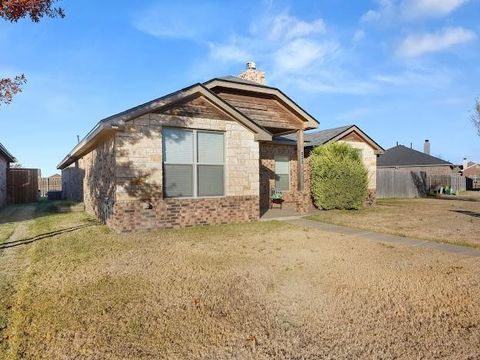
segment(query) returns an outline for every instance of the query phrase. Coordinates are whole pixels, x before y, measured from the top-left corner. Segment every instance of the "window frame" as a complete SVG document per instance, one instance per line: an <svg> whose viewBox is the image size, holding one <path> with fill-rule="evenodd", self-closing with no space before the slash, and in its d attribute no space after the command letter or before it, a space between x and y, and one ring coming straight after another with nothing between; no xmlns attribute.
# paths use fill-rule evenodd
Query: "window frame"
<svg viewBox="0 0 480 360"><path fill-rule="evenodd" d="M274 162L275 186L275 190L284 192L288 192L291 191L291 161L290 156L286 155L276 154L274 157ZM285 189L279 189L277 186L278 178L277 180L277 175L288 175L288 189L284 190ZM288 166L288 170L286 174L278 173L277 172L277 163L281 157L283 159L279 161L286 159L286 161Z"/></svg>
<svg viewBox="0 0 480 360"><path fill-rule="evenodd" d="M162 166L163 196L164 198L173 199L212 198L220 198L226 196L226 150L225 131L215 130L186 128L169 126L164 126L162 129ZM165 150L164 133L164 129L171 129L191 132L193 141L192 146L192 163L186 163L166 162L163 155ZM192 196L167 196L165 184L166 184L166 178L165 165L190 165L193 167L192 172ZM198 145L198 133L210 133L222 135L223 147L222 163L214 163L200 162L199 160ZM198 167L203 165L204 166L212 165L210 166L222 166L223 183L222 194L220 195L199 195L199 186Z"/></svg>

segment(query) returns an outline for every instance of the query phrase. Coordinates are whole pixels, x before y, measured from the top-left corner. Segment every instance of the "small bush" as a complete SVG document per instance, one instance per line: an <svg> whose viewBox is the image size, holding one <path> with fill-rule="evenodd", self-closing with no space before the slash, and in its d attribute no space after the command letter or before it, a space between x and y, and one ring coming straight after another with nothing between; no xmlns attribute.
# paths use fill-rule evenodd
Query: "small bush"
<svg viewBox="0 0 480 360"><path fill-rule="evenodd" d="M311 160L312 180L311 189L315 204L318 208L325 209L360 209L367 197L368 191L368 172L361 159L360 151L345 143L339 143L337 142L317 147L312 152L310 162Z"/></svg>

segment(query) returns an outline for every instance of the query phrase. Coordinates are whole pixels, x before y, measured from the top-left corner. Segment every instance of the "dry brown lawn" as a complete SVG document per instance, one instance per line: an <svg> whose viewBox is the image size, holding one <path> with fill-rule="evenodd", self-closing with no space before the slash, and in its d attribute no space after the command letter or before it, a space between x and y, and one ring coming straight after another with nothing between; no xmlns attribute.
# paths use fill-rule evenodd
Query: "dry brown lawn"
<svg viewBox="0 0 480 360"><path fill-rule="evenodd" d="M480 248L480 196L477 201L433 199L435 198L419 199L380 199L376 207L355 211L343 211L339 210L323 211L311 217L311 219L336 224L398 235ZM465 198L475 199L476 193L465 195Z"/></svg>
<svg viewBox="0 0 480 360"><path fill-rule="evenodd" d="M277 222L255 223L118 235L93 222L85 214L49 214L37 211L35 220L15 222L15 214L9 214L16 227L12 239L7 239L4 244L37 236L38 241L0 251L0 359L339 359L432 358L475 359L480 357L480 292L479 259L461 257L429 250L380 244L312 229L307 230ZM41 234L73 228L81 224L84 228L45 238Z"/></svg>

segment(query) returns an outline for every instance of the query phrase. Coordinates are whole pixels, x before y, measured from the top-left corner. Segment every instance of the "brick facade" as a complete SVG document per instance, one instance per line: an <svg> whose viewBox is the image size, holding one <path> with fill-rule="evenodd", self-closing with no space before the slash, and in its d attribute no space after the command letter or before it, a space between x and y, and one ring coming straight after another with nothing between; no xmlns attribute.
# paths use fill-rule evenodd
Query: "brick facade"
<svg viewBox="0 0 480 360"><path fill-rule="evenodd" d="M9 164L8 160L5 158L0 154L0 207L2 207L6 205L7 201L7 171Z"/></svg>
<svg viewBox="0 0 480 360"><path fill-rule="evenodd" d="M267 143L261 143L260 148L260 207L263 211L270 207L270 196L271 192L275 187L275 156L281 155L289 157L290 167L290 187L289 191L283 191L283 202L282 207L294 210L301 213L307 212L313 205L310 194L310 174L308 160L306 159L304 167L305 171L304 188L302 192L298 191L297 158L296 146Z"/></svg>
<svg viewBox="0 0 480 360"><path fill-rule="evenodd" d="M119 231L129 231L146 229L165 228L176 228L189 227L198 225L221 224L236 222L243 222L255 220L259 218L258 196L225 196L227 197L211 198L185 199L180 198L172 199L157 199L150 202L146 201L121 201L115 204L113 215L109 221L109 225L113 228Z"/></svg>
<svg viewBox="0 0 480 360"><path fill-rule="evenodd" d="M89 213L94 215L99 219L109 224L109 220L111 217L115 200L115 138L111 138L105 140L83 158L83 163L85 174L83 181L85 210Z"/></svg>

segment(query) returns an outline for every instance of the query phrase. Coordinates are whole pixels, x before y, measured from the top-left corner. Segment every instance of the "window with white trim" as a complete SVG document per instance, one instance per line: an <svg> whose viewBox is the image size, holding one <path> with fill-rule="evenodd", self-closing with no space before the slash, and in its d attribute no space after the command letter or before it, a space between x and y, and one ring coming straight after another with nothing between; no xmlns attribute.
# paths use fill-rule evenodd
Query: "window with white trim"
<svg viewBox="0 0 480 360"><path fill-rule="evenodd" d="M224 196L224 133L220 132L164 127L163 132L163 167L164 193L165 197L191 197Z"/></svg>
<svg viewBox="0 0 480 360"><path fill-rule="evenodd" d="M284 155L276 155L274 161L275 159L275 189L279 191L290 191L290 164L289 157Z"/></svg>

